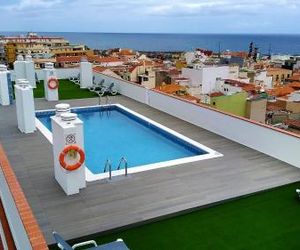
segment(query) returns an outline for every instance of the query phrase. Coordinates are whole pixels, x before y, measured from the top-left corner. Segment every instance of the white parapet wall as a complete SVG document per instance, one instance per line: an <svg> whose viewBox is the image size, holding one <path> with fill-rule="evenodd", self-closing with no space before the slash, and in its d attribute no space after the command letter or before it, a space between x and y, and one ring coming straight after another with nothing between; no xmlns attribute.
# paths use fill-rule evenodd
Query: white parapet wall
<svg viewBox="0 0 300 250"><path fill-rule="evenodd" d="M134 83L101 74L102 73L94 72L96 82L105 79L105 84L115 83L119 92L123 95L169 114L224 137L241 144L271 156L294 166L300 168L300 158L298 154L300 147L300 137L294 134L263 124L244 118L239 117L197 104L172 96L153 90L149 90Z"/></svg>
<svg viewBox="0 0 300 250"><path fill-rule="evenodd" d="M149 93L149 104L150 106L186 121L236 142L266 154L300 168L300 158L298 154L300 147L300 138L295 135L282 131L254 121L231 115L177 98L151 90Z"/></svg>
<svg viewBox="0 0 300 250"><path fill-rule="evenodd" d="M71 77L77 77L80 72L79 66L78 68L55 68L56 71L56 75L58 79L67 79ZM44 76L43 69L37 69L35 71L37 75L38 80L44 80Z"/></svg>
<svg viewBox="0 0 300 250"><path fill-rule="evenodd" d="M107 86L113 82L115 84L116 88L120 94L126 96L143 103L147 103L147 93L148 93L147 89L140 85L133 83L129 82L125 80L109 76L96 72L94 72L95 80L95 82L100 82L101 80L105 80L104 84Z"/></svg>

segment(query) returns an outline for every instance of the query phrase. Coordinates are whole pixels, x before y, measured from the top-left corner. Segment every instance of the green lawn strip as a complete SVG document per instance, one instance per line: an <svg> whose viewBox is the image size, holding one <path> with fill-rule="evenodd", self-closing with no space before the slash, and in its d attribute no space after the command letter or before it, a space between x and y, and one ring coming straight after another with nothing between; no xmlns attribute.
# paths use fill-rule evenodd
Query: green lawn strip
<svg viewBox="0 0 300 250"><path fill-rule="evenodd" d="M113 241L118 238L122 238L131 250L162 249L208 249L212 250L217 249L258 249L262 250L267 249L299 249L300 243L300 202L295 193L295 189L300 187L300 183L295 183L233 201L228 202L212 207L203 209L187 214L153 223L147 224L130 229L102 236L90 236L85 239L94 239L100 244Z"/></svg>
<svg viewBox="0 0 300 250"><path fill-rule="evenodd" d="M80 86L75 84L72 82L68 80L59 80L59 99L62 100L71 99L75 99L90 98L99 96L97 94L86 89L80 89ZM34 97L37 98L43 98L44 96L44 85L43 81L41 81L37 84L37 88L34 91Z"/></svg>

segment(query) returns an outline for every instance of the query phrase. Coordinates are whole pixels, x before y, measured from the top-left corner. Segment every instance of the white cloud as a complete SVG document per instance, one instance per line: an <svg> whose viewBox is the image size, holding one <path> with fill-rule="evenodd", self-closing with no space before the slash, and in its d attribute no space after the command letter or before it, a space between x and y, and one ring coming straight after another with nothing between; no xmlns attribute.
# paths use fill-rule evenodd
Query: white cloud
<svg viewBox="0 0 300 250"><path fill-rule="evenodd" d="M268 11L273 10L277 8L288 9L293 9L295 10L300 8L300 1L296 0L251 0L253 1L245 0L196 0L192 1L190 0L186 1L182 0L168 0L170 1L157 2L157 4L152 6L148 6L147 13L151 15L174 16L199 15L221 15L228 14L232 15L247 14L262 14Z"/></svg>
<svg viewBox="0 0 300 250"><path fill-rule="evenodd" d="M286 32L299 33L297 28L298 16L300 9L300 0L0 0L0 10L2 10L0 17L0 21L4 22L9 19L10 21L5 28L19 30L25 29L38 30L51 30L55 29L63 31L95 31L118 32L211 32L227 32L228 26L231 32Z"/></svg>
<svg viewBox="0 0 300 250"><path fill-rule="evenodd" d="M3 7L4 9L10 11L21 11L33 9L37 9L37 8L41 9L45 9L50 8L62 2L62 0L21 0L18 2L13 4L9 4Z"/></svg>

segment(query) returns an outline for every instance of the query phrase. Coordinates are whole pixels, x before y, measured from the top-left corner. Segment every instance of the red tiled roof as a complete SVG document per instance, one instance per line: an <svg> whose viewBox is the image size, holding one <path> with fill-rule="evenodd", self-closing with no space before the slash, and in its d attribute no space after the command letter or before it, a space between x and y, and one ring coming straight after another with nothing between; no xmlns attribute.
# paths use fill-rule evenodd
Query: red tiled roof
<svg viewBox="0 0 300 250"><path fill-rule="evenodd" d="M132 73L132 72L139 66L135 65L133 66L132 66L128 68L128 72Z"/></svg>
<svg viewBox="0 0 300 250"><path fill-rule="evenodd" d="M67 62L72 63L79 63L81 60L82 56L60 56L56 58L56 61L59 63L65 63Z"/></svg>
<svg viewBox="0 0 300 250"><path fill-rule="evenodd" d="M88 61L98 63L102 63L117 62L124 62L124 61L116 57L108 57L92 56L88 56Z"/></svg>
<svg viewBox="0 0 300 250"><path fill-rule="evenodd" d="M294 82L287 84L287 86L295 89L300 89L300 82Z"/></svg>
<svg viewBox="0 0 300 250"><path fill-rule="evenodd" d="M101 72L100 73L106 70L108 68L100 66L95 66L93 69L93 71L97 72Z"/></svg>
<svg viewBox="0 0 300 250"><path fill-rule="evenodd" d="M231 51L229 52L225 52L224 55L228 55L236 57L247 58L248 56L248 52L242 51Z"/></svg>
<svg viewBox="0 0 300 250"><path fill-rule="evenodd" d="M271 104L267 104L267 110L270 111L278 111L285 110L279 106Z"/></svg>
<svg viewBox="0 0 300 250"><path fill-rule="evenodd" d="M147 60L141 60L138 65L142 66L146 65L144 66L153 66L156 64L154 62Z"/></svg>
<svg viewBox="0 0 300 250"><path fill-rule="evenodd" d="M249 92L253 92L258 91L262 88L258 86L257 86L254 84L249 83L245 83L240 81L229 79L225 79L225 83L228 84L232 85L233 86L242 88L244 91Z"/></svg>
<svg viewBox="0 0 300 250"><path fill-rule="evenodd" d="M290 94L295 91L294 88L287 86L281 86L283 87L278 87L268 90L267 91L268 94L272 96L280 97L285 96L289 94Z"/></svg>
<svg viewBox="0 0 300 250"><path fill-rule="evenodd" d="M288 119L284 121L285 124L292 128L300 129L300 120Z"/></svg>
<svg viewBox="0 0 300 250"><path fill-rule="evenodd" d="M181 98L191 101L196 102L200 102L200 99L194 96L188 94L186 95L180 96Z"/></svg>
<svg viewBox="0 0 300 250"><path fill-rule="evenodd" d="M269 67L271 68L267 68L267 73L271 73L275 71L290 72L291 72L291 70L282 68L274 67Z"/></svg>
<svg viewBox="0 0 300 250"><path fill-rule="evenodd" d="M181 90L183 91L187 89L185 87L178 84L165 84L167 85L163 85L155 88L156 89L163 92L172 94L173 93L178 92L176 91L181 91Z"/></svg>
<svg viewBox="0 0 300 250"><path fill-rule="evenodd" d="M300 81L300 74L298 73L294 73L291 77L286 80L293 81Z"/></svg>
<svg viewBox="0 0 300 250"><path fill-rule="evenodd" d="M62 63L68 62L75 63L79 63L81 60L81 58L88 58L86 59L90 62L101 63L118 62L122 62L124 61L120 59L115 57L109 57L91 56L87 56L89 57L83 56L60 56L58 57L57 58L57 62Z"/></svg>
<svg viewBox="0 0 300 250"><path fill-rule="evenodd" d="M137 55L129 50L120 50L122 51L118 52L118 55L123 56L132 56Z"/></svg>
<svg viewBox="0 0 300 250"><path fill-rule="evenodd" d="M217 97L225 95L224 94L220 92L214 92L209 95L211 97Z"/></svg>

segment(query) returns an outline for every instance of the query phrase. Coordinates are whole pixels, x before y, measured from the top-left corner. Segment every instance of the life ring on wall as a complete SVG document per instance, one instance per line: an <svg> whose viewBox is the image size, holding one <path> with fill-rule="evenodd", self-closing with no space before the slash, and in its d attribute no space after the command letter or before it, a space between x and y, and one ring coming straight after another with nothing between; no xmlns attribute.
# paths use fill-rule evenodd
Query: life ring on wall
<svg viewBox="0 0 300 250"><path fill-rule="evenodd" d="M47 84L48 84L48 88L51 89L57 89L59 85L59 82L57 78L53 77L51 77L50 79L49 77Z"/></svg>
<svg viewBox="0 0 300 250"><path fill-rule="evenodd" d="M85 154L84 152L79 146L75 145L67 145L61 152L59 156L59 160L61 167L69 171L73 171L81 167L85 160ZM67 157L77 161L74 163L72 164L68 164L66 161L66 156L69 156ZM79 159L78 160L77 159L78 157L77 157L79 154Z"/></svg>

